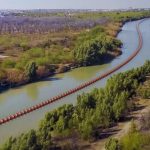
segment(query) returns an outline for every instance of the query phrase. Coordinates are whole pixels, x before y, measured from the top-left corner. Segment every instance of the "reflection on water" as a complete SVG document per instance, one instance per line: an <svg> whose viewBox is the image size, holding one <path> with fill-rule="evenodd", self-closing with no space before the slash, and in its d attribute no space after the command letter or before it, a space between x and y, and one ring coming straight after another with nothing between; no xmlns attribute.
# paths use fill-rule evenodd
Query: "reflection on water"
<svg viewBox="0 0 150 150"><path fill-rule="evenodd" d="M38 96L38 89L37 85L34 85L30 84L32 85L27 88L26 89L27 93L26 93L31 99L32 100L36 100Z"/></svg>
<svg viewBox="0 0 150 150"><path fill-rule="evenodd" d="M0 117L4 117L12 113L14 113L20 110L25 108L36 104L42 101L50 98L71 88L75 87L88 80L96 76L97 73L102 73L104 68L108 68L109 64L104 64L106 65L101 65L85 67L77 68L69 72L55 75L55 76L44 79L41 81L33 83L30 84L5 91L0 94ZM9 111L4 111L4 110L8 110ZM11 108L10 106L11 103Z"/></svg>
<svg viewBox="0 0 150 150"><path fill-rule="evenodd" d="M85 80L93 78L93 75L94 77L96 73L102 70L108 66L110 64L106 64L102 65L94 66L84 67L78 68L68 73L66 77L70 77L75 79L76 80L82 81Z"/></svg>
<svg viewBox="0 0 150 150"><path fill-rule="evenodd" d="M8 98L17 96L21 94L25 94L30 98L28 99L34 100L38 99L40 91L43 88L48 87L49 89L54 86L54 84L62 79L63 81L63 78L68 79L72 79L76 81L83 81L91 79L96 73L100 71L109 66L109 64L103 64L105 65L101 65L85 67L77 68L71 71L66 73L58 74L54 77L52 77L46 78L41 81L33 83L31 83L27 85L11 89L8 90L1 93L0 96L0 102L2 102L4 100L8 99ZM22 98L24 99L23 96Z"/></svg>
<svg viewBox="0 0 150 150"><path fill-rule="evenodd" d="M21 95L25 94L29 96L31 100L36 100L38 96L39 91L39 87L41 88L47 86L51 85L50 84L50 81L49 83L46 81L41 81L39 82L38 82L30 84L24 86L18 87L11 89L5 91L0 94L0 104L3 100L4 101L7 99L12 98L21 94ZM25 98L23 97L22 97L23 99Z"/></svg>
<svg viewBox="0 0 150 150"><path fill-rule="evenodd" d="M117 37L122 41L124 45L122 49L124 54L120 56L108 64L99 66L87 67L78 68L72 71L66 73L60 74L36 83L34 83L14 89L9 90L0 94L0 118L4 117L8 115L17 111L36 104L69 89L79 85L84 82L98 76L103 73L111 69L123 61L130 56L137 47L138 43L138 39L136 29L136 22L131 22L124 25L122 32ZM106 84L107 78L106 78L74 94L64 98L63 99L45 107L39 110L24 116L23 118L20 118L2 126L0 126L0 142L3 142L7 138L11 136L15 136L21 133L30 130L28 129L36 128L39 122L43 117L45 113L64 104L71 103L75 104L77 95L83 92L87 92L96 87L100 87ZM144 40L144 44L141 52L129 63L118 71L115 73L125 71L135 67L141 66L145 61L145 60L150 59L150 53L149 49L150 45L149 38L150 40L150 32L149 28L150 20L141 23L141 29L143 34Z"/></svg>

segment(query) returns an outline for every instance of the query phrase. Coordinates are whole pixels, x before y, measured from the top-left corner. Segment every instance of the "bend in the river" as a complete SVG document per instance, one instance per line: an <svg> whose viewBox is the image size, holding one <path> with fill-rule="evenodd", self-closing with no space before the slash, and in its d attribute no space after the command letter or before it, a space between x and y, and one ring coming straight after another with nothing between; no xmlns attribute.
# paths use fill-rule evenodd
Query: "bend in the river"
<svg viewBox="0 0 150 150"><path fill-rule="evenodd" d="M139 27L140 25L145 19L141 20L141 21L137 23L136 28L138 35L138 39L139 39L138 43L138 47L135 50L132 55L130 55L127 59L110 70L94 79L80 85L75 88L69 90L50 99L36 105L23 110L11 115L10 115L7 117L0 119L0 125L4 124L10 121L18 118L25 115L26 114L30 113L45 106L57 101L74 93L97 82L98 81L105 78L111 74L115 72L124 66L128 63L139 53L142 48L143 42L142 34Z"/></svg>

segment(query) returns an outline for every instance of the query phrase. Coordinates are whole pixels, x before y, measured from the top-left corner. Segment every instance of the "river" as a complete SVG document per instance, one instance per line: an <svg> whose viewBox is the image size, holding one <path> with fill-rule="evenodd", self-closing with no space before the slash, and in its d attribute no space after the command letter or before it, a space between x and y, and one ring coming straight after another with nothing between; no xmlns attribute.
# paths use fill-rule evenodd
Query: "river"
<svg viewBox="0 0 150 150"><path fill-rule="evenodd" d="M8 90L0 94L0 118L3 118L9 115L34 105L58 94L68 90L68 89L73 88L87 81L92 79L109 70L123 61L131 55L138 46L138 38L136 29L136 25L137 21L127 23L123 26L122 31L118 34L118 38L124 43L122 48L123 54L107 64L98 66L84 67L75 69L72 71L65 73L56 75L39 82L34 83L13 89ZM94 88L99 87L103 87L110 76L74 94L64 98L63 99L45 107L39 110L33 112L15 120L11 121L8 123L0 126L0 143L4 142L8 137L12 136L16 136L31 129L36 129L41 119L44 117L45 113L56 108L61 105L71 103L75 104L77 95L83 92L87 92ZM150 59L150 49L149 51L150 43L149 41L150 37L150 20L146 20L139 26L142 32L144 43L143 47L140 53L130 62L125 66L115 73L121 72L137 67L142 66L146 59Z"/></svg>

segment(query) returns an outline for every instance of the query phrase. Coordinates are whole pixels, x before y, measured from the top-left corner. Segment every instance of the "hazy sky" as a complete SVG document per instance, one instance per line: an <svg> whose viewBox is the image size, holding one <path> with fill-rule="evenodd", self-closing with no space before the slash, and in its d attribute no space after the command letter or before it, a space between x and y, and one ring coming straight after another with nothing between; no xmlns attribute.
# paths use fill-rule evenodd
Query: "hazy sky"
<svg viewBox="0 0 150 150"><path fill-rule="evenodd" d="M123 8L127 8L131 7L136 8L150 8L150 0L0 0L0 9L38 9L42 8L49 9L63 9L63 8L67 9L71 8L78 9L84 9L88 8L93 9L106 9Z"/></svg>

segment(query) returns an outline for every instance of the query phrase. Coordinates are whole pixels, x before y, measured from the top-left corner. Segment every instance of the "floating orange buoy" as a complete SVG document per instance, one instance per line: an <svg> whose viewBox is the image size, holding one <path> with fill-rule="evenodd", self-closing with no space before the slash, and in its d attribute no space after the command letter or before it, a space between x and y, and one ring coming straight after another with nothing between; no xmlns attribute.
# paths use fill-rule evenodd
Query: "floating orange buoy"
<svg viewBox="0 0 150 150"><path fill-rule="evenodd" d="M0 124L3 124L4 123L4 119L1 119L0 122Z"/></svg>
<svg viewBox="0 0 150 150"><path fill-rule="evenodd" d="M141 23L146 19L144 19L138 23L136 27L138 35L139 41L138 47L137 48L134 53L123 62L122 63L118 65L114 68L110 70L96 78L83 84L82 84L79 86L73 89L68 90L68 91L58 95L59 96L56 96L46 101L36 105L27 109L24 109L23 111L15 113L14 115L11 115L5 118L1 119L0 120L0 125L5 123L11 120L15 119L24 115L31 112L36 110L47 105L52 103L63 98L64 97L68 96L88 86L104 78L118 70L129 62L138 54L142 47L143 43L142 33L140 31L139 27L140 23Z"/></svg>

